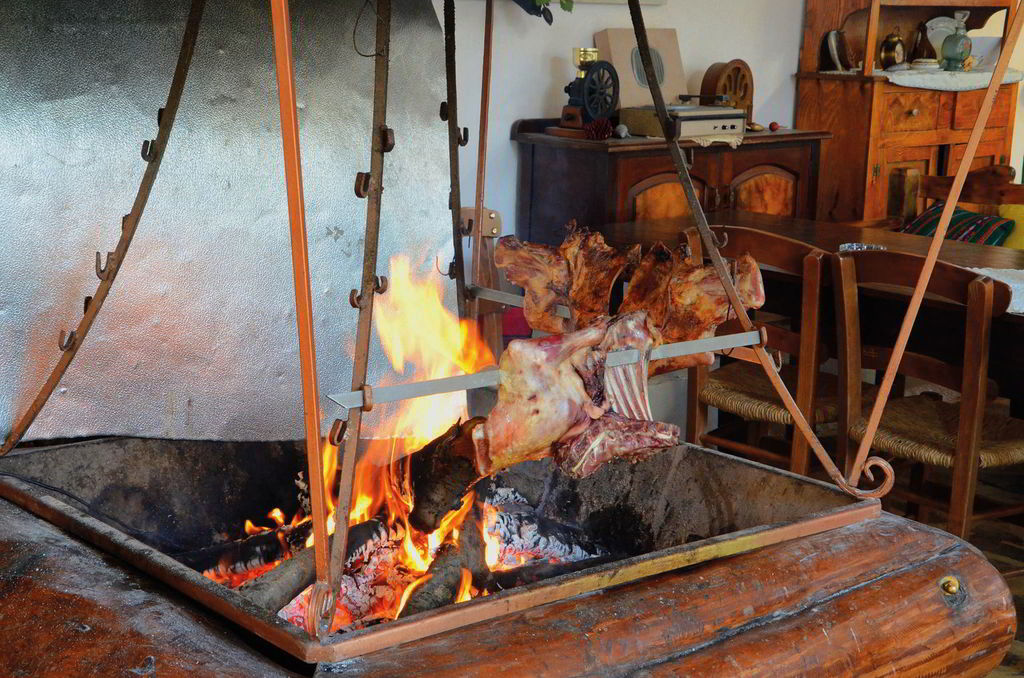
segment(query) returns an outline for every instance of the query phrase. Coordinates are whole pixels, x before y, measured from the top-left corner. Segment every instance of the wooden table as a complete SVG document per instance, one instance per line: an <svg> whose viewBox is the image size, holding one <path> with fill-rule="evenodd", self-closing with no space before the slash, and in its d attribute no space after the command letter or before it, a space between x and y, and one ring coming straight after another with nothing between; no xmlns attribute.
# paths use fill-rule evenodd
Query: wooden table
<svg viewBox="0 0 1024 678"><path fill-rule="evenodd" d="M932 238L875 229L867 229L811 220L772 216L732 210L709 213L709 223L749 227L775 233L811 244L834 254L842 243L857 242L886 245L889 249L925 255ZM1024 417L1024 315L1007 313L992 320L989 376L999 385L999 395L1010 398L1013 417ZM962 359L965 316L964 307L927 299L922 307L908 348L932 354L957 365ZM905 313L910 290L905 295L891 292L872 292L862 297L862 327L866 340L878 345L892 345ZM638 243L648 246L660 241L670 245L678 243L684 231L693 225L685 220L670 220L608 224L600 228L611 245L622 247ZM964 267L1024 269L1024 251L969 243L945 241L940 252L941 261ZM765 273L767 309L796 317L800 304L799 282L787 275ZM826 343L834 342L833 303L831 294L826 294L822 331Z"/></svg>

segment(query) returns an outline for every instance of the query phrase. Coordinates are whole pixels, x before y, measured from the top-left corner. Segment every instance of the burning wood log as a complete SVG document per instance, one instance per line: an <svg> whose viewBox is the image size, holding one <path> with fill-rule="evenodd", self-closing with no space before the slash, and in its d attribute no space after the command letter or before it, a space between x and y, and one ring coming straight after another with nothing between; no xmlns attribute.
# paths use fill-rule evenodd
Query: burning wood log
<svg viewBox="0 0 1024 678"><path fill-rule="evenodd" d="M482 475L478 470L472 434L473 429L482 424L485 419L475 418L463 423L457 423L440 436L410 457L410 476L414 497L414 505L409 517L412 526L424 532L431 532L439 527L442 518L450 511L457 509L464 495Z"/></svg>
<svg viewBox="0 0 1024 678"><path fill-rule="evenodd" d="M312 529L311 522L307 520L294 525L284 525L245 538L175 555L175 559L213 579L222 580L251 571L287 557L293 552L303 549Z"/></svg>
<svg viewBox="0 0 1024 678"><path fill-rule="evenodd" d="M491 574L486 561L486 548L480 529L482 515L475 506L467 516L460 531L458 544L445 543L439 548L427 572L430 578L416 588L399 614L399 618L451 604L456 601L464 571L469 573L472 583L481 589L488 585Z"/></svg>
<svg viewBox="0 0 1024 678"><path fill-rule="evenodd" d="M315 577L314 553L312 548L304 548L295 555L259 577L248 580L239 588L239 592L253 602L276 613L312 583ZM354 562L367 559L371 554L385 544L402 539L403 529L399 526L390 529L385 521L375 518L349 528L349 540L347 545L346 568L350 567Z"/></svg>

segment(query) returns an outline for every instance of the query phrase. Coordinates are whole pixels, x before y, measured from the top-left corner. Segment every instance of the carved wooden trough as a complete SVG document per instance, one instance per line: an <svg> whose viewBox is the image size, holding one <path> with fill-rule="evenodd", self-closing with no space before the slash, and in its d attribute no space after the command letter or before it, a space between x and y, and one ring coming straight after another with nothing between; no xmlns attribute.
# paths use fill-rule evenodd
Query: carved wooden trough
<svg viewBox="0 0 1024 678"><path fill-rule="evenodd" d="M235 592L208 579L168 555L71 506L58 495L9 477L0 477L0 495L113 554L305 662L340 662L347 675L405 675L412 661L430 676L506 669L522 675L572 675L645 666L692 675L789 674L814 666L819 674L862 675L888 667L905 676L942 669L950 675L981 675L1000 662L1015 632L1015 614L1005 582L977 550L945 533L882 513L877 499L857 500L830 485L701 448L681 446L637 464L614 463L585 480L571 480L554 471L549 462L527 462L498 477L533 502L545 493L552 509L601 535L627 556L613 562L353 632L331 635L322 643ZM0 470L73 491L98 511L175 540L219 529L210 516L258 515L281 497L259 494L267 481L255 459L269 459L261 446L226 444L215 450L167 441L110 440L44 448L0 459ZM298 451L274 449L264 472L278 478L303 464ZM155 515L174 513L173 523L160 529ZM227 499L214 506L202 506L212 491ZM215 478L222 486L206 487L196 478ZM250 469L224 477L222 469Z"/></svg>

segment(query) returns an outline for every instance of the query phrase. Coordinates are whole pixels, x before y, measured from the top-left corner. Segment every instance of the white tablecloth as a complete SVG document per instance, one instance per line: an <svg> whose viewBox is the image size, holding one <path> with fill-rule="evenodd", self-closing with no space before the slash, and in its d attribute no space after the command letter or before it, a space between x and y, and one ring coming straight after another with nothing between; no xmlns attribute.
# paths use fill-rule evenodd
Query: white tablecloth
<svg viewBox="0 0 1024 678"><path fill-rule="evenodd" d="M1007 284L1010 288L1012 294L1008 312L1019 314L1024 314L1024 270L1016 269L984 268L970 268L972 270Z"/></svg>

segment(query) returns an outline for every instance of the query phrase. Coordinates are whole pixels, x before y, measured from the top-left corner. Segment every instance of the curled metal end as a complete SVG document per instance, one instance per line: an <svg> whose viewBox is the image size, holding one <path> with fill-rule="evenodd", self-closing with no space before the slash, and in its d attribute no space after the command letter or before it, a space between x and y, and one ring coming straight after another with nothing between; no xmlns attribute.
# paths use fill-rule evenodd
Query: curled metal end
<svg viewBox="0 0 1024 678"><path fill-rule="evenodd" d="M110 260L113 254L112 252L107 252L105 260L101 260L101 253L97 251L95 254L95 270L97 277L101 280L107 280L110 276L112 270L110 267Z"/></svg>
<svg viewBox="0 0 1024 678"><path fill-rule="evenodd" d="M467 127L463 127L458 139L458 146L464 147L468 145L469 141L469 130Z"/></svg>
<svg viewBox="0 0 1024 678"><path fill-rule="evenodd" d="M352 307L356 309L362 309L362 297L356 289L351 289L349 297L349 302Z"/></svg>
<svg viewBox="0 0 1024 678"><path fill-rule="evenodd" d="M74 345L77 338L77 333L75 329L68 333L64 330L60 330L58 345L61 351L69 351Z"/></svg>
<svg viewBox="0 0 1024 678"><path fill-rule="evenodd" d="M850 485L842 476L834 479L840 488L852 496L859 498L880 498L886 495L894 486L895 474L891 465L881 457L867 457L862 471L869 481L874 481L874 475L871 468L878 468L884 477L878 487L871 490L863 490Z"/></svg>
<svg viewBox="0 0 1024 678"><path fill-rule="evenodd" d="M728 235L725 231L719 234L711 230L712 241L714 245L717 249L721 249L725 248L729 240Z"/></svg>
<svg viewBox="0 0 1024 678"><path fill-rule="evenodd" d="M144 160L148 162L154 161L157 157L156 140L144 140L142 144L141 155Z"/></svg>
<svg viewBox="0 0 1024 678"><path fill-rule="evenodd" d="M448 110L448 105L447 101L441 101L439 109L439 116L441 120L447 122L449 117Z"/></svg>
<svg viewBox="0 0 1024 678"><path fill-rule="evenodd" d="M336 419L332 425L328 435L328 442L335 447L340 447L344 439L347 428L347 421L339 419Z"/></svg>
<svg viewBox="0 0 1024 678"><path fill-rule="evenodd" d="M334 595L327 582L318 581L315 582L310 595L310 599L306 617L306 631L310 636L319 640L325 639L329 634L335 611L335 604Z"/></svg>
<svg viewBox="0 0 1024 678"><path fill-rule="evenodd" d="M375 276L375 285L374 289L375 293L382 294L386 292L388 288L388 280L386 276Z"/></svg>

